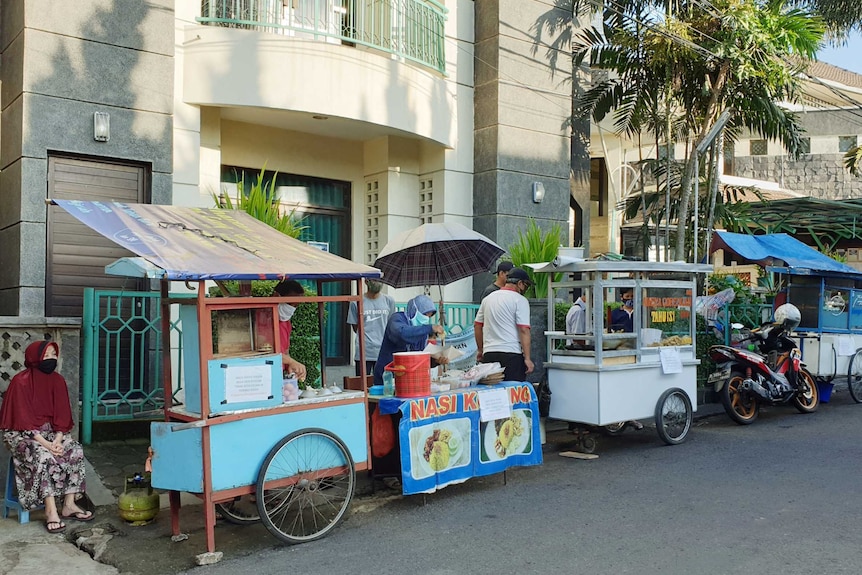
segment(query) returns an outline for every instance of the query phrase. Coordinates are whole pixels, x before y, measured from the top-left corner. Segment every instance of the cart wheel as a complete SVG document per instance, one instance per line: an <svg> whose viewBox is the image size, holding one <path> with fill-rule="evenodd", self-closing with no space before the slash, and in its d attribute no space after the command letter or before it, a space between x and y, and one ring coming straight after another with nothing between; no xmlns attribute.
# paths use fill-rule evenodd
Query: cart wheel
<svg viewBox="0 0 862 575"><path fill-rule="evenodd" d="M342 520L349 506L355 488L355 469L351 455L342 440L328 431L321 429L305 429L291 433L276 444L266 457L259 473L256 487L257 505L262 522L273 535L284 542L292 544L312 541L323 537Z"/></svg>
<svg viewBox="0 0 862 575"><path fill-rule="evenodd" d="M665 391L658 400L655 413L655 422L659 437L669 445L681 444L685 439L692 425L693 413L690 400L685 392L678 388L672 388Z"/></svg>
<svg viewBox="0 0 862 575"><path fill-rule="evenodd" d="M580 440L580 447L583 452L589 454L593 454L597 446L597 442L595 438L589 435L583 435Z"/></svg>
<svg viewBox="0 0 862 575"><path fill-rule="evenodd" d="M848 388L851 396L856 403L862 403L862 349L858 349L849 364L848 375Z"/></svg>
<svg viewBox="0 0 862 575"><path fill-rule="evenodd" d="M260 516L257 505L253 500L251 496L245 495L224 503L216 504L216 509L222 516L228 522L239 525L246 525L256 523L260 521Z"/></svg>

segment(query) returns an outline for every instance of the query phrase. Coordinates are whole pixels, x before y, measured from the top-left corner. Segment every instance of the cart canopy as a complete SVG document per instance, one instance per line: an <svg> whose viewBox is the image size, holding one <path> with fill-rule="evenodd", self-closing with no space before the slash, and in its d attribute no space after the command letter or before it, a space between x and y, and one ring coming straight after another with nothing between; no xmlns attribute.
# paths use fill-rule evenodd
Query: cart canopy
<svg viewBox="0 0 862 575"><path fill-rule="evenodd" d="M58 205L90 228L140 256L150 265L126 261L129 274L171 280L224 280L295 279L328 280L382 277L382 272L376 268L356 263L289 237L241 211L129 203L65 200L52 200L53 204ZM124 268L117 266L114 273ZM136 274L132 268L140 268Z"/></svg>
<svg viewBox="0 0 862 575"><path fill-rule="evenodd" d="M752 235L718 231L714 233L710 249L710 254L721 248L742 258L772 269L774 271L795 275L843 275L862 276L858 270L831 258L786 234Z"/></svg>

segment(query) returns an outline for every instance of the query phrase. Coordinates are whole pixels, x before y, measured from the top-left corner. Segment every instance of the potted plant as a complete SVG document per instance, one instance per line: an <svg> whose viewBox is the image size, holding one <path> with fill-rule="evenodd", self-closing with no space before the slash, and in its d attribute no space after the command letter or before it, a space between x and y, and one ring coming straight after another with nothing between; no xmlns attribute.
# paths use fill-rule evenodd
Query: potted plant
<svg viewBox="0 0 862 575"><path fill-rule="evenodd" d="M529 267L524 264L551 262L557 256L562 240L563 233L560 225L556 222L546 231L542 230L531 217L526 232L518 230L518 240L508 247L508 251L511 256L513 265L524 269L530 277L534 284L524 295L529 299L546 299L548 292L549 274L545 273L536 273ZM554 281L559 281L562 275L558 273L554 274Z"/></svg>
<svg viewBox="0 0 862 575"><path fill-rule="evenodd" d="M536 383L541 377L546 356L546 341L542 334L546 331L548 322L547 302L549 279L549 273L536 273L526 264L551 262L557 255L559 247L562 242L563 234L561 226L557 222L544 232L534 220L530 219L526 231L519 230L517 241L507 248L514 265L525 270L532 280L533 284L524 295L530 300L530 316L532 332L535 336L531 338L531 357L535 366L534 372L527 377ZM555 273L553 281L559 281L563 274Z"/></svg>

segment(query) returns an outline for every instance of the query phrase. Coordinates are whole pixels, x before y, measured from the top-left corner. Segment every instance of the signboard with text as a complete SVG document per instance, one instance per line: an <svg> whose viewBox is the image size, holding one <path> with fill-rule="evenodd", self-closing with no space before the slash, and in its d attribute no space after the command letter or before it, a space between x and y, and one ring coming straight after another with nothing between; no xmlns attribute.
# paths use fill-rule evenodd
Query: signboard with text
<svg viewBox="0 0 862 575"><path fill-rule="evenodd" d="M505 382L489 388L473 387L417 398L399 400L401 416L399 427L403 494L429 493L451 484L463 482L471 477L490 475L501 472L510 467L542 464L537 401L533 385L522 382ZM483 395L486 406L483 410Z"/></svg>

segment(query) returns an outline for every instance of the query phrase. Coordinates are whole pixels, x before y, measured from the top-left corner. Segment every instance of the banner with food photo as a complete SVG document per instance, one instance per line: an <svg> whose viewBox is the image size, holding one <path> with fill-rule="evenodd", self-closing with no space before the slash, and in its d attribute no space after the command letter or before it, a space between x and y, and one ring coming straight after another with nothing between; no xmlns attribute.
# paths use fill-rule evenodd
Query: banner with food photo
<svg viewBox="0 0 862 575"><path fill-rule="evenodd" d="M448 485L462 482L472 477L490 475L517 466L540 465L542 460L537 399L533 385L522 382L504 382L486 389L479 386L423 397L402 400L400 407L399 437L401 444L402 482L404 494L429 493ZM486 404L483 411L483 394Z"/></svg>

